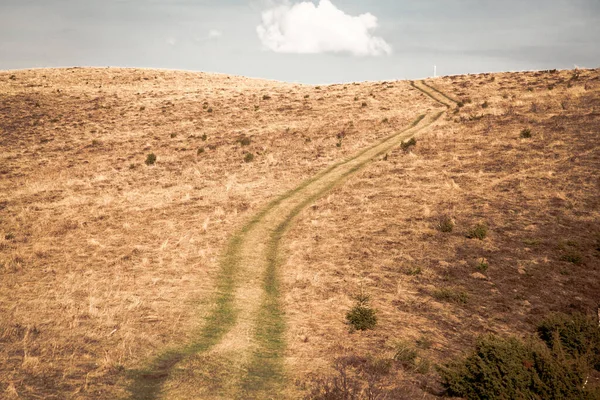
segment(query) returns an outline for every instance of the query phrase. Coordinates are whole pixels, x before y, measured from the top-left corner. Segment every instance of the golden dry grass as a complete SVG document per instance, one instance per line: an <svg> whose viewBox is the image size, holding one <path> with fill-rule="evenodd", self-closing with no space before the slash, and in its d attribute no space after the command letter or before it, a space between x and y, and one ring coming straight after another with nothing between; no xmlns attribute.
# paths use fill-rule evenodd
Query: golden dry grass
<svg viewBox="0 0 600 400"><path fill-rule="evenodd" d="M219 260L228 238L267 203L332 164L409 125L415 117L440 106L405 82L351 84L316 87L210 74L126 69L58 69L0 72L0 358L0 393L9 398L116 398L128 396L126 370L142 366L165 349L190 340L211 304ZM286 322L288 398L306 395L312 375L330 373L334 358L351 354L391 356L397 341L433 342L419 352L436 363L455 356L483 332L527 333L537 319L550 310L591 310L600 299L598 247L599 70L573 72L497 74L440 78L427 82L458 100L472 100L419 135L413 151L394 150L300 214L283 240L282 298ZM372 304L379 312L379 325L373 332L350 333L343 317L360 287L372 295ZM413 398L437 391L436 374L398 370L393 372ZM489 225L489 236L482 241L465 238L466 231L479 221ZM180 381L191 387L197 379L191 367L207 362L205 355L191 360ZM441 289L469 296L466 304L439 301ZM440 233L435 226L441 215L449 215L456 224L453 233ZM194 393L172 384L172 398L188 398ZM159 157L154 166L143 164L149 152ZM524 127L532 130L530 140L518 137ZM476 269L482 258L490 266L483 272ZM568 255L581 257L579 265L566 261ZM253 162L243 162L247 151L255 155ZM249 136L248 147L239 142Z"/></svg>

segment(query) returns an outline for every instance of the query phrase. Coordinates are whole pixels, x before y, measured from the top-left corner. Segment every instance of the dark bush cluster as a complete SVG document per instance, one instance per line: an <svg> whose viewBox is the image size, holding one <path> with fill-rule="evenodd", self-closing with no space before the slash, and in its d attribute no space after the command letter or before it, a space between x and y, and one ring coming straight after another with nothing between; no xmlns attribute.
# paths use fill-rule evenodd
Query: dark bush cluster
<svg viewBox="0 0 600 400"><path fill-rule="evenodd" d="M534 399L538 400L553 399L600 399L600 390L588 385L591 368L600 368L600 330L594 318L579 314L574 315L552 314L537 326L539 338L531 338L525 341L514 337L504 338L492 335L480 337L473 351L464 359L438 368L448 395L463 397L469 399Z"/></svg>

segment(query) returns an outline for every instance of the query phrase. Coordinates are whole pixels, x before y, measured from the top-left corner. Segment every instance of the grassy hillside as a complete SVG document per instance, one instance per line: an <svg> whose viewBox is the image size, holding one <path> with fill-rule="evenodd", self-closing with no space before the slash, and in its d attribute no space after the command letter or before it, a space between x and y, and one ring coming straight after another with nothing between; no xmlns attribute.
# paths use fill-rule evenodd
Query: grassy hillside
<svg viewBox="0 0 600 400"><path fill-rule="evenodd" d="M380 82L317 87L201 73L88 68L0 72L0 358L0 391L10 398L127 398L132 370L142 368L166 350L191 341L211 312L227 240L273 200L335 164L411 125L418 116L445 110L437 101L405 82ZM432 365L454 358L485 332L525 334L549 311L595 312L600 292L599 170L600 166L600 70L492 74L437 78L425 82L448 96L451 107L440 119L417 133L415 146L383 153L322 197L316 198L292 220L279 245L280 295L285 324L285 396L296 399L310 392L319 378L335 374L334 360L392 359L399 346L418 349L419 369L395 367L386 372L386 381L401 383L407 397L439 395L439 379ZM164 387L166 398L219 395L214 376L240 374L236 369L194 374L194 367L208 360L201 355L183 362ZM351 332L344 317L360 290L370 295L370 303L378 312L378 325L371 331ZM484 239L467 238L478 223L488 228ZM249 332L239 332L230 345L245 348ZM453 229L442 233L439 222ZM215 389L194 392L193 386Z"/></svg>

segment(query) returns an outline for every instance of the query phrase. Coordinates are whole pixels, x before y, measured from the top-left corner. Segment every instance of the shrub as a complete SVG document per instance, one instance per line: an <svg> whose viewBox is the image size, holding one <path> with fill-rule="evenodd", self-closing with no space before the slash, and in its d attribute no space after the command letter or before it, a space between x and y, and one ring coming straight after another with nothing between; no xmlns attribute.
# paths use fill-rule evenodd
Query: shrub
<svg viewBox="0 0 600 400"><path fill-rule="evenodd" d="M312 380L308 382L309 391L304 399L317 400L347 400L370 399L390 399L405 400L417 398L420 392L404 383L398 383L393 368L391 360L369 356L348 355L334 359L333 367L336 373L332 376L311 375Z"/></svg>
<svg viewBox="0 0 600 400"><path fill-rule="evenodd" d="M451 217L447 215L443 215L439 217L436 228L441 232L445 233L449 233L453 231L454 225L454 224Z"/></svg>
<svg viewBox="0 0 600 400"><path fill-rule="evenodd" d="M207 135L205 134L203 134L201 138L202 141L206 141L207 139Z"/></svg>
<svg viewBox="0 0 600 400"><path fill-rule="evenodd" d="M490 335L479 339L474 350L465 359L438 368L448 395L473 399L593 399L594 394L581 388L586 378L585 367L579 362L568 360L547 348L542 342L532 340L523 342L516 338L502 338Z"/></svg>
<svg viewBox="0 0 600 400"><path fill-rule="evenodd" d="M480 240L482 240L486 238L488 231L488 229L486 225L482 223L480 223L472 227L467 233L467 238L472 239L476 238Z"/></svg>
<svg viewBox="0 0 600 400"><path fill-rule="evenodd" d="M567 354L575 358L585 358L596 370L600 371L600 328L596 319L580 313L569 315L562 313L555 313L548 316L537 325L537 335L546 343L549 348L554 348L558 342Z"/></svg>
<svg viewBox="0 0 600 400"><path fill-rule="evenodd" d="M404 141L401 143L401 147L405 152L409 150L411 147L416 146L416 140L414 137L405 142Z"/></svg>
<svg viewBox="0 0 600 400"><path fill-rule="evenodd" d="M583 260L581 255L578 251L573 249L570 249L560 257L560 260L563 261L578 265L582 263Z"/></svg>
<svg viewBox="0 0 600 400"><path fill-rule="evenodd" d="M407 367L414 367L418 354L417 350L413 346L406 342L401 342L396 345L396 350L394 356L394 360L401 364L402 366Z"/></svg>
<svg viewBox="0 0 600 400"><path fill-rule="evenodd" d="M247 146L251 144L251 140L250 138L245 136L245 137L240 138L238 141L241 145L242 146Z"/></svg>
<svg viewBox="0 0 600 400"><path fill-rule="evenodd" d="M367 103L366 102L362 102L361 107L365 108L366 106L367 108Z"/></svg>
<svg viewBox="0 0 600 400"><path fill-rule="evenodd" d="M244 158L244 162L249 163L253 161L254 157L255 156L251 153L246 153L245 157Z"/></svg>
<svg viewBox="0 0 600 400"><path fill-rule="evenodd" d="M477 270L483 273L487 272L489 266L487 262L484 258L478 260L476 267Z"/></svg>
<svg viewBox="0 0 600 400"><path fill-rule="evenodd" d="M389 120L387 117L383 119L382 122L383 123L388 123L389 121Z"/></svg>
<svg viewBox="0 0 600 400"><path fill-rule="evenodd" d="M422 268L417 266L418 267L409 267L405 268L403 272L407 275L412 276L417 276L421 274L422 272Z"/></svg>
<svg viewBox="0 0 600 400"><path fill-rule="evenodd" d="M145 162L146 165L152 165L156 163L157 157L154 153L149 153L151 154L148 154L146 159Z"/></svg>
<svg viewBox="0 0 600 400"><path fill-rule="evenodd" d="M265 100L270 100L271 98L272 97L266 94L264 95L263 95L262 99Z"/></svg>
<svg viewBox="0 0 600 400"><path fill-rule="evenodd" d="M468 301L468 294L464 291L459 289L451 288L441 288L433 291L432 295L436 300L441 301L450 302L462 305L466 304Z"/></svg>
<svg viewBox="0 0 600 400"><path fill-rule="evenodd" d="M527 128L524 128L520 133L520 137L523 138L531 138L531 130Z"/></svg>
<svg viewBox="0 0 600 400"><path fill-rule="evenodd" d="M369 296L362 294L362 293L354 297L356 303L352 309L347 312L346 319L354 330L366 330L373 329L377 323L376 311L369 306Z"/></svg>
<svg viewBox="0 0 600 400"><path fill-rule="evenodd" d="M480 105L482 106L480 107L484 108L484 109L489 107L489 103L486 101Z"/></svg>
<svg viewBox="0 0 600 400"><path fill-rule="evenodd" d="M205 152L205 148L203 147L201 147L197 149L197 155L199 155Z"/></svg>
<svg viewBox="0 0 600 400"><path fill-rule="evenodd" d="M208 108L207 111L208 113L212 113L213 111L213 109L212 108Z"/></svg>

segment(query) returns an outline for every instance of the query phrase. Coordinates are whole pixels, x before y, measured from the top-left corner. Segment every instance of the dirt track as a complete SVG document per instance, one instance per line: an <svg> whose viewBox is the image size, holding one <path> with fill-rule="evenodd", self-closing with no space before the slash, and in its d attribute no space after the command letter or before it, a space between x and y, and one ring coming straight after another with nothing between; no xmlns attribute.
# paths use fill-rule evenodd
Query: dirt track
<svg viewBox="0 0 600 400"><path fill-rule="evenodd" d="M202 330L193 343L174 351L169 351L156 359L148 370L134 373L135 380L130 389L133 399L154 399L169 391L166 387L174 369L192 355L205 352L209 353L210 363L204 364L207 374L211 374L215 369L233 371L235 378L228 374L218 379L221 393L203 393L202 397L227 398L271 398L282 390L285 376L283 364L285 321L279 298L279 282L277 269L280 262L279 245L286 231L298 213L373 160L383 155L437 121L444 112L424 114L416 118L408 128L392 135L346 160L335 164L274 201L267 206L231 238L222 258L218 287L214 302L215 306L210 313ZM415 82L412 86L449 108L451 99L422 82Z"/></svg>

